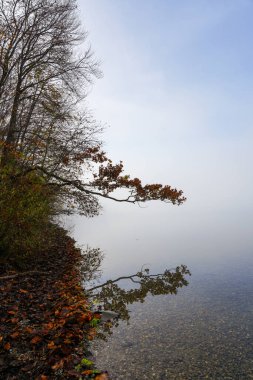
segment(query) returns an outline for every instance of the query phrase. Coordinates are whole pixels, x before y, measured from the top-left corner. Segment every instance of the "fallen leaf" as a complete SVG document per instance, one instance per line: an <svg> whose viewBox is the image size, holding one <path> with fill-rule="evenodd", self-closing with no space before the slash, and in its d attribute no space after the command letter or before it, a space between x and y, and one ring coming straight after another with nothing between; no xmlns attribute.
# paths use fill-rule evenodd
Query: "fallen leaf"
<svg viewBox="0 0 253 380"><path fill-rule="evenodd" d="M34 330L30 327L28 325L25 329L26 332L31 334L31 332L32 334Z"/></svg>
<svg viewBox="0 0 253 380"><path fill-rule="evenodd" d="M16 313L16 311L11 310L6 312L11 315L15 315Z"/></svg>
<svg viewBox="0 0 253 380"><path fill-rule="evenodd" d="M10 350L11 346L11 345L8 341L4 346L5 351L6 350Z"/></svg>
<svg viewBox="0 0 253 380"><path fill-rule="evenodd" d="M19 332L15 332L10 335L13 339L15 339L21 334Z"/></svg>
<svg viewBox="0 0 253 380"><path fill-rule="evenodd" d="M88 375L93 374L93 370L86 370L82 372L82 375Z"/></svg>
<svg viewBox="0 0 253 380"><path fill-rule="evenodd" d="M19 289L19 292L24 294L28 293L28 291L23 289Z"/></svg>
<svg viewBox="0 0 253 380"><path fill-rule="evenodd" d="M58 362L50 368L54 369L52 370L57 370L63 367L64 363L64 360L62 360Z"/></svg>
<svg viewBox="0 0 253 380"><path fill-rule="evenodd" d="M31 341L32 344L36 344L40 342L41 342L42 338L38 336L35 336Z"/></svg>
<svg viewBox="0 0 253 380"><path fill-rule="evenodd" d="M95 378L95 380L109 380L109 378L107 374L99 374L101 375L97 375Z"/></svg>
<svg viewBox="0 0 253 380"><path fill-rule="evenodd" d="M11 323L18 323L19 319L17 318L12 318L11 321Z"/></svg>
<svg viewBox="0 0 253 380"><path fill-rule="evenodd" d="M49 349L53 349L57 348L57 347L53 341L52 341L50 342L49 342L47 346L48 346Z"/></svg>
<svg viewBox="0 0 253 380"><path fill-rule="evenodd" d="M49 330L53 329L54 328L54 324L52 322L48 322L50 323L47 323L45 327Z"/></svg>

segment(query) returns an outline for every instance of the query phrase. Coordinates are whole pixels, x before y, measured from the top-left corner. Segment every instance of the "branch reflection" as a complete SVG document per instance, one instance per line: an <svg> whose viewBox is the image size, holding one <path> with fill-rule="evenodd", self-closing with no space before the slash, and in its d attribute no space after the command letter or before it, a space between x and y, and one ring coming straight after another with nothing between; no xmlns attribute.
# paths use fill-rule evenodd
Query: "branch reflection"
<svg viewBox="0 0 253 380"><path fill-rule="evenodd" d="M95 284L101 275L100 265L103 259L103 253L98 249L92 249L88 248L85 253L83 262L82 271L85 283L94 284L88 288L85 284L85 290L89 298L94 302L95 310L99 313L109 310L112 316L111 320L103 324L103 327L109 334L112 326L117 326L119 320L129 321L130 317L128 307L135 302L144 302L147 295L158 295L177 294L178 289L188 285L187 277L192 274L184 264L172 269L166 269L163 273L151 274L148 268L143 268L136 274L119 277L113 280L109 280L101 284ZM123 280L128 280L133 283L133 287L129 289L128 287L118 285ZM105 338L103 334L100 337Z"/></svg>

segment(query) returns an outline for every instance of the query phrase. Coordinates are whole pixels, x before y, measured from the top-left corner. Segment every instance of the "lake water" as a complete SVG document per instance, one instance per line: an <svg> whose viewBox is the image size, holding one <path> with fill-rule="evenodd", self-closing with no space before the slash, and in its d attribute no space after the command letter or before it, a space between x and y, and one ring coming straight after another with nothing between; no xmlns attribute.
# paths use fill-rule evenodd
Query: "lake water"
<svg viewBox="0 0 253 380"><path fill-rule="evenodd" d="M197 379L253 379L253 246L251 233L250 214L245 209L245 218L239 218L238 210L207 207L201 211L201 206L194 210L194 205L176 207L155 204L143 209L127 205L110 205L105 202L103 215L97 218L89 219L77 217L72 219L74 236L80 245L95 247L100 247L105 255L102 267L102 282L110 278L136 273L145 264L153 273L182 264L186 264L193 274L189 279L189 286L180 289L177 295L147 297L144 303L137 303L130 306L130 323L120 322L106 342L95 341L93 348L99 368L108 370L112 379L175 379L180 380Z"/></svg>

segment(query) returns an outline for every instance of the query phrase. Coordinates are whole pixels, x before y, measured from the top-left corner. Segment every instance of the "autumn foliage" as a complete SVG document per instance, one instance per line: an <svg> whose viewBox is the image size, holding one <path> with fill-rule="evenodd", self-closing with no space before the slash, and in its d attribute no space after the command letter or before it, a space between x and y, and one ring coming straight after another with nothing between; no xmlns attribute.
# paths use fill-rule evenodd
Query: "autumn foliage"
<svg viewBox="0 0 253 380"><path fill-rule="evenodd" d="M102 129L85 106L85 102L90 83L100 75L99 67L86 41L87 36L81 28L78 16L76 0L33 0L27 1L11 0L7 2L0 0L0 32L1 38L0 53L0 180L5 169L12 165L19 178L30 179L32 174L43 182L43 190L54 193L55 201L52 205L57 205L57 212L76 213L87 216L98 215L101 208L98 199L105 198L120 202L138 203L156 200L179 205L185 201L182 191L167 185L157 183L144 185L139 178L132 178L124 172L123 162L114 164L103 151L100 136ZM75 54L78 46L79 53ZM35 183L31 182L32 189Z"/></svg>
<svg viewBox="0 0 253 380"><path fill-rule="evenodd" d="M54 379L108 379L106 374L94 369L84 357L88 352L88 341L93 339L97 331L92 325L92 320L101 316L91 313L80 282L80 272L79 268L82 258L80 250L76 249L73 240L67 237L63 230L58 229L58 241L54 251L41 253L40 257L33 262L33 271L20 273L2 269L0 280L0 378L9 379L35 379L39 380Z"/></svg>
<svg viewBox="0 0 253 380"><path fill-rule="evenodd" d="M85 342L92 339L95 333L92 323L94 316L90 310L81 285L80 270L81 252L74 248L74 243L58 226L58 215L78 213L89 217L98 215L101 208L99 199L104 198L119 202L138 203L156 200L181 205L185 200L182 191L168 185L156 184L143 184L139 178L132 178L124 172L123 163L114 164L103 151L100 138L101 127L85 108L85 101L91 81L100 76L100 71L89 46L86 46L86 36L79 24L76 0L0 0L0 219L0 309L0 379L79 379L94 378L98 380L106 379L107 375L94 370L83 357L87 349ZM76 50L81 45L83 49L76 55Z"/></svg>
<svg viewBox="0 0 253 380"><path fill-rule="evenodd" d="M124 167L121 160L119 164L114 164L101 149L99 145L88 149L82 154L73 157L72 159L79 162L79 164L84 164L85 160L89 160L94 163L99 164L97 172L93 170L93 179L89 184L93 189L97 189L99 191L98 195L112 199L121 202L127 202L134 203L145 202L153 200L158 200L168 202L179 205L183 203L186 199L183 195L182 190L178 190L168 185L163 186L162 184L149 184L143 185L141 180L138 178L132 178L128 175L124 175ZM111 197L111 194L118 189L127 189L129 194L124 198L115 198ZM90 191L87 187L86 191Z"/></svg>

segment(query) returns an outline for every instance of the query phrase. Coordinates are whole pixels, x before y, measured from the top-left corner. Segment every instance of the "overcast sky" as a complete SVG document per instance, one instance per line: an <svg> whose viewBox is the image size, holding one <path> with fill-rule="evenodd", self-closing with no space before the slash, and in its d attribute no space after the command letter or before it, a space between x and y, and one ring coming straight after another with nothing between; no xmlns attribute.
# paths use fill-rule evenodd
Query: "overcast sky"
<svg viewBox="0 0 253 380"><path fill-rule="evenodd" d="M253 2L249 0L196 0L79 0L80 16L83 26L89 33L88 39L96 56L100 61L104 77L96 82L88 99L89 105L97 119L108 126L103 134L104 148L115 161L124 160L127 174L143 178L144 182L159 182L183 189L188 200L185 205L178 207L156 203L142 209L133 206L105 203L102 216L92 220L78 219L75 235L82 244L100 245L113 260L114 264L108 258L107 267L118 269L122 263L128 268L128 252L135 252L137 263L143 263L144 257L153 263L152 255L156 252L162 265L179 260L191 263L193 257L206 262L213 256L238 257L251 254L253 246L252 237L253 215L252 141L253 133L253 48Z"/></svg>

